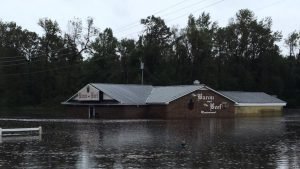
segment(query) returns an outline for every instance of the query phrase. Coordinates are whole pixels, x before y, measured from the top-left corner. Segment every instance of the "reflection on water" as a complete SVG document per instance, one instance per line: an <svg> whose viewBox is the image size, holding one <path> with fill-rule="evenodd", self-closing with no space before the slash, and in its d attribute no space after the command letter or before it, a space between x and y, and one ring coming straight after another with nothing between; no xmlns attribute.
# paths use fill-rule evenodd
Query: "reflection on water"
<svg viewBox="0 0 300 169"><path fill-rule="evenodd" d="M300 116L284 117L254 118L220 119L181 120L87 120L11 119L0 119L0 127L5 128L43 126L43 138L3 138L0 144L0 168L250 168L300 168ZM180 145L183 140L187 143L184 148Z"/></svg>

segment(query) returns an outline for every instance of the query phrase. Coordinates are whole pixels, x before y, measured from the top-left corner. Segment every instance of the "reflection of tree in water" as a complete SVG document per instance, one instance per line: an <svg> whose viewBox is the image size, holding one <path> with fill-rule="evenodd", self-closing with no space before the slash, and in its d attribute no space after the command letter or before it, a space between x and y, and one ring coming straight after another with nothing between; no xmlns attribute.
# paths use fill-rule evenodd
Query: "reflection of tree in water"
<svg viewBox="0 0 300 169"><path fill-rule="evenodd" d="M276 147L278 154L277 158L276 159L278 168L284 168L285 166L289 166L292 168L300 168L299 158L300 158L299 153L300 155L300 118L296 116L297 117L292 117L286 116L284 121L285 127L285 132L281 139L277 142Z"/></svg>
<svg viewBox="0 0 300 169"><path fill-rule="evenodd" d="M298 160L299 152L299 122L294 119L291 121L280 118L252 118L220 119L206 118L208 119L190 120L172 120L146 121L138 120L104 121L90 120L80 123L43 123L44 130L43 141L34 141L8 142L4 144L0 144L0 163L1 167L8 168L12 166L19 167L50 166L54 168L64 167L69 168L127 168L131 167L136 168L209 168L258 168L262 167L266 168L289 167L299 168ZM187 145L184 149L179 145L184 137L186 140ZM32 122L30 125L41 125Z"/></svg>

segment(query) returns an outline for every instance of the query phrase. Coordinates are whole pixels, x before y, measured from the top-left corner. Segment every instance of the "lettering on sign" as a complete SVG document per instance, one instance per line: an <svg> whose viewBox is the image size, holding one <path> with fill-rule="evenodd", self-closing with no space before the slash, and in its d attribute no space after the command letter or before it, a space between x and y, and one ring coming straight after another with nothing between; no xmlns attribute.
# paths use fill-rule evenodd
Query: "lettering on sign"
<svg viewBox="0 0 300 169"><path fill-rule="evenodd" d="M226 108L227 103L225 102L224 104L223 102L219 104L215 103L215 98L214 96L201 93L197 93L199 94L192 94L192 96L197 98L197 101L201 102L206 111L202 110L201 109L201 114L212 114L216 113L216 111Z"/></svg>
<svg viewBox="0 0 300 169"><path fill-rule="evenodd" d="M197 94L193 94L194 97L198 97L197 98L198 101L202 100L206 100L204 101L209 100L213 101L214 100L214 96L204 95L201 93Z"/></svg>
<svg viewBox="0 0 300 169"><path fill-rule="evenodd" d="M201 110L201 114L216 114L216 111L205 111Z"/></svg>
<svg viewBox="0 0 300 169"><path fill-rule="evenodd" d="M87 98L94 99L98 99L99 98L99 94L97 93L90 92L90 93L85 94L87 93L79 93L78 96L79 99L89 99Z"/></svg>
<svg viewBox="0 0 300 169"><path fill-rule="evenodd" d="M91 86L87 85L87 86L81 89L78 93L77 97L74 99L81 101L99 101L100 96L99 95L99 90Z"/></svg>
<svg viewBox="0 0 300 169"><path fill-rule="evenodd" d="M216 105L214 104L216 103L210 103L210 110L221 110L222 108L222 104Z"/></svg>

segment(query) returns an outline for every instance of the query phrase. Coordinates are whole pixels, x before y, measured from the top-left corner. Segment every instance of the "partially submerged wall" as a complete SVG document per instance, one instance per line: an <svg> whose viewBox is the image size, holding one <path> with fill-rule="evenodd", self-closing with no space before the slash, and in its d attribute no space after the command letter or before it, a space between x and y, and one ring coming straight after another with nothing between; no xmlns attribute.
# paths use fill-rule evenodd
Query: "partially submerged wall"
<svg viewBox="0 0 300 169"><path fill-rule="evenodd" d="M106 119L164 119L166 116L166 105L141 106L118 106L120 105L112 106L107 106L103 105L105 106L94 106L95 108L95 118ZM89 106L68 106L67 109L69 114L74 118L89 118Z"/></svg>
<svg viewBox="0 0 300 169"><path fill-rule="evenodd" d="M282 113L283 107L281 106L236 106L235 109L235 116L241 117L242 116L278 116L282 115Z"/></svg>

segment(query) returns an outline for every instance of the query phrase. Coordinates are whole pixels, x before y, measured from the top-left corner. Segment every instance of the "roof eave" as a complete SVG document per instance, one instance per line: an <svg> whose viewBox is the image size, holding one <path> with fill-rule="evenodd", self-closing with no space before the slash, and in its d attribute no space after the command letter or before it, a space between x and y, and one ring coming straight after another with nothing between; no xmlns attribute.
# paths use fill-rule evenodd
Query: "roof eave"
<svg viewBox="0 0 300 169"><path fill-rule="evenodd" d="M203 86L206 88L222 96L235 103L236 104L240 104L238 102L231 98L223 94L222 93L215 90L207 86Z"/></svg>
<svg viewBox="0 0 300 169"><path fill-rule="evenodd" d="M163 104L169 104L169 103L174 101L182 97L194 92L198 90L200 90L204 88L205 87L207 86L204 85L198 85L200 86L196 86L199 88L190 91L181 95L174 97L170 99L166 102Z"/></svg>
<svg viewBox="0 0 300 169"><path fill-rule="evenodd" d="M144 106L148 104L144 104L140 103L142 104L137 103L133 104L103 104L87 103L77 103L67 102L63 102L60 104L66 105L81 106Z"/></svg>
<svg viewBox="0 0 300 169"><path fill-rule="evenodd" d="M168 105L170 103L168 102L153 102L149 103L146 103L146 105Z"/></svg>
<svg viewBox="0 0 300 169"><path fill-rule="evenodd" d="M250 106L282 106L280 107L286 106L287 103L237 103L236 105L237 107Z"/></svg>

